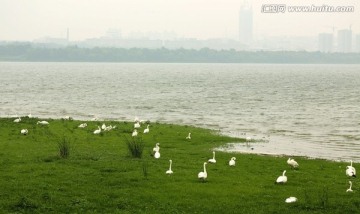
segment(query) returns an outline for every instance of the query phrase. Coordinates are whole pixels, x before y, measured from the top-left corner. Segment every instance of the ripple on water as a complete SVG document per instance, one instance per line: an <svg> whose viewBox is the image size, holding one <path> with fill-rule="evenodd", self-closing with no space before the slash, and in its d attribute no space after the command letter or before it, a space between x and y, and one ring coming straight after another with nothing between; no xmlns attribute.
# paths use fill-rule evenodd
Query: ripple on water
<svg viewBox="0 0 360 214"><path fill-rule="evenodd" d="M75 118L90 118L90 113L98 117L133 120L134 116L145 117L154 121L198 125L211 128L219 129L224 133L243 133L260 141L264 135L269 139L269 143L262 146L258 145L253 150L275 153L295 154L325 158L336 159L349 157L355 160L360 146L360 111L359 104L360 78L359 65L278 65L224 64L192 64L80 63L0 63L0 81L2 85L0 104L0 116L31 114L43 117L62 117L65 113ZM17 83L19 76L29 81ZM133 77L141 77L141 85L138 79Z"/></svg>

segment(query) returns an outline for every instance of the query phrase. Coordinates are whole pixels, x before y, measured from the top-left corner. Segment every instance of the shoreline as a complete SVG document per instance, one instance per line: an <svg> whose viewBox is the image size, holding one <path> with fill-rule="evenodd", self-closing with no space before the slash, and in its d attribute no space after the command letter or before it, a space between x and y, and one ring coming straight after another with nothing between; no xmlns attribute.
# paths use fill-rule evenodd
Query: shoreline
<svg viewBox="0 0 360 214"><path fill-rule="evenodd" d="M280 147L285 143L276 144L269 140L265 141L262 139L253 138L250 142L232 143L227 143L219 147L214 148L214 150L221 151L227 153L233 153L250 154L270 156L277 157L300 157L308 159L312 159L329 161L338 162L347 162L352 159L355 162L359 162L360 160L359 158L352 157L347 159L341 158L344 156L330 157L325 155L319 154L306 154L306 151L302 151L296 150L289 145L294 142L292 142L286 147ZM95 118L79 118L75 119L72 117L66 116L64 117L31 117L31 119L46 120L69 120L81 122L119 122L130 123L133 121L127 120L118 120L111 118L97 118L96 120L92 120ZM246 135L240 137L235 135L228 132L224 132L219 129L214 129L210 127L206 126L202 126L184 123L176 123L161 121L155 121L151 123L157 123L170 125L191 126L207 129L215 132L220 135L242 139L246 139ZM9 117L4 117L0 116L0 118L7 119L14 119L18 118L17 116ZM27 116L23 116L23 117L30 118Z"/></svg>
<svg viewBox="0 0 360 214"><path fill-rule="evenodd" d="M240 147L248 147L246 146L240 144L242 143L228 143L224 146L223 146L215 148L214 150L228 153L243 154L253 154L263 156L279 157L294 158L300 158L312 160L321 160L335 162L347 162L350 160L340 159L334 159L322 157L312 156L296 154L297 155L290 155L283 153L278 153L262 151L258 151L252 150L248 148L247 150L243 149L241 149L233 150L227 147L225 147L230 145L228 144L232 144L229 146L233 146L231 145L236 144Z"/></svg>

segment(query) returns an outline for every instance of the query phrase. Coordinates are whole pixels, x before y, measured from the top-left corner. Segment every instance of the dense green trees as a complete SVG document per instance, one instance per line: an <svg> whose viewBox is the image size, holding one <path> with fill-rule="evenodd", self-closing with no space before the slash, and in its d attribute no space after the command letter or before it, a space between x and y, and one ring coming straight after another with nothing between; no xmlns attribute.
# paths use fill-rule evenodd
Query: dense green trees
<svg viewBox="0 0 360 214"><path fill-rule="evenodd" d="M0 45L0 61L53 61L57 62L61 61L76 62L178 62L201 63L341 63L355 64L360 63L360 53L328 53L297 51L237 51L233 49L229 50L216 50L205 48L199 50L191 49L177 49L173 50L164 48L158 49L132 48L130 49L106 47L82 48L76 46L70 46L58 48L52 48L36 46L31 43L4 43Z"/></svg>

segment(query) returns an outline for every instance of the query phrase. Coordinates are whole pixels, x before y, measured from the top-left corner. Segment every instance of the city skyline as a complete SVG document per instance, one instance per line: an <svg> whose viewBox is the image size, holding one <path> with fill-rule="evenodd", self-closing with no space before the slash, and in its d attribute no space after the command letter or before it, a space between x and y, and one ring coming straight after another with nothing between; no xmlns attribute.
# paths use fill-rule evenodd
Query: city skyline
<svg viewBox="0 0 360 214"><path fill-rule="evenodd" d="M22 0L2 0L0 10L3 17L0 21L0 41L30 41L45 37L66 38L66 30L70 28L70 41L79 41L91 38L98 38L104 35L108 29L120 29L122 36L128 36L135 32L174 32L178 38L212 39L216 38L239 39L239 11L245 1L228 0L224 2L199 0L195 1L186 0L169 2L164 0L156 0L149 2L141 0L127 1L114 1L110 0L105 4L99 1L90 1L80 0L75 2L67 0L55 1L35 0L30 2ZM316 1L300 0L268 0L264 1L247 1L253 9L253 39L257 40L267 37L276 37L283 36L294 37L315 36L320 33L326 32L330 33L336 30L351 28L354 35L359 34L360 30L360 15L358 11L360 7L360 2L352 0L346 1L332 1L320 0ZM303 5L353 6L356 11L343 13L315 12L307 13L303 12L293 13L288 12L270 13L262 12L262 7L269 4Z"/></svg>
<svg viewBox="0 0 360 214"><path fill-rule="evenodd" d="M253 38L253 32L254 34L253 25L254 25L253 18L253 11L252 6L248 4L245 4L241 6L239 13L239 42L240 42L245 45L250 46L252 45L254 39Z"/></svg>
<svg viewBox="0 0 360 214"><path fill-rule="evenodd" d="M49 47L53 47L57 45L63 46L74 45L81 47L107 47L130 48L161 48L176 49L180 48L191 49L196 49L207 48L219 50L224 49L246 50L255 51L280 51L284 50L293 51L318 51L326 53L339 52L360 52L359 46L360 44L360 34L353 34L351 30L347 29L342 29L332 33L320 33L316 35L305 37L282 37L284 36L264 38L259 40L254 40L250 43L244 43L239 40L226 39L222 38L201 40L192 38L179 38L175 35L168 32L161 33L157 32L139 32L126 36L122 36L121 32L114 29L109 29L103 36L96 38L91 38L80 41L69 41L68 32L65 37L56 38L48 37L37 39L31 42L45 45ZM165 34L169 34L167 38Z"/></svg>

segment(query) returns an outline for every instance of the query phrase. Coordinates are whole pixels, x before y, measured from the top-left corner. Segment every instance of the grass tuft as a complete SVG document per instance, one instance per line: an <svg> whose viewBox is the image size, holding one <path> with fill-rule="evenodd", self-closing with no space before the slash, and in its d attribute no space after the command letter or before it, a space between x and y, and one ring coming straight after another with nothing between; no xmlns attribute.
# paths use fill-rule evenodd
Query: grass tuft
<svg viewBox="0 0 360 214"><path fill-rule="evenodd" d="M147 162L144 161L142 164L142 169L143 175L145 179L148 179L148 166Z"/></svg>
<svg viewBox="0 0 360 214"><path fill-rule="evenodd" d="M324 208L327 208L329 201L328 192L328 188L324 186L323 190L320 192L319 197L319 204L322 208L326 209Z"/></svg>
<svg viewBox="0 0 360 214"><path fill-rule="evenodd" d="M130 138L130 139L125 137L128 150L130 154L133 158L142 158L142 154L144 149L144 145L143 141L141 137L134 138Z"/></svg>
<svg viewBox="0 0 360 214"><path fill-rule="evenodd" d="M60 157L64 159L68 158L70 154L70 140L65 137L63 137L58 141L58 145L59 153Z"/></svg>
<svg viewBox="0 0 360 214"><path fill-rule="evenodd" d="M38 208L38 206L30 199L27 197L23 196L21 197L20 197L18 201L12 206L10 207L15 211L21 211L28 212L30 211Z"/></svg>

